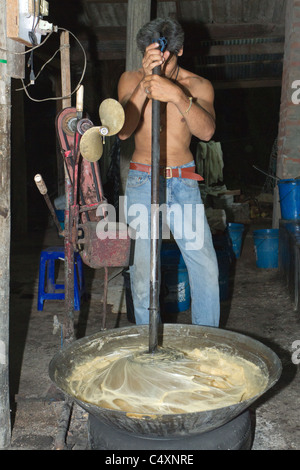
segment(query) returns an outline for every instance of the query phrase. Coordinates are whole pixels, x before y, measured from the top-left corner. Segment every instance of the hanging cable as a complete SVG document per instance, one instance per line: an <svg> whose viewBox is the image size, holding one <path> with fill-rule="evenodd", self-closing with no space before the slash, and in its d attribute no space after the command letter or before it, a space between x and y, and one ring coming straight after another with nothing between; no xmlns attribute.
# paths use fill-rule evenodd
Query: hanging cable
<svg viewBox="0 0 300 470"><path fill-rule="evenodd" d="M26 94L29 99L35 102L56 101L64 99L69 98L75 93L76 93L80 86L83 80L86 70L87 63L87 59L85 51L81 43L77 37L70 31L64 28L58 27L57 30L68 32L77 42L79 45L83 53L84 61L83 70L79 81L74 90L67 95L58 97L50 97L42 99L36 99L31 96L30 95L27 90L27 87L31 85L30 84L26 85L25 84L23 79L21 77L22 86L21 90L22 88L24 90ZM42 68L44 68L45 65L50 62L56 54L62 48L59 48L52 57ZM41 69L39 73L40 73L42 69Z"/></svg>
<svg viewBox="0 0 300 470"><path fill-rule="evenodd" d="M57 27L54 27L53 31L50 32L40 44L38 44L35 46L24 51L19 52L15 51L13 51L0 47L0 50L7 53L15 55L24 55L30 53L34 50L43 46L46 42L51 36L54 32L57 32Z"/></svg>
<svg viewBox="0 0 300 470"><path fill-rule="evenodd" d="M77 37L70 31L64 28L55 26L52 32L50 32L42 42L25 51L20 52L10 51L6 49L0 47L0 50L9 53L16 55L22 55L30 53L30 57L28 63L31 68L30 82L26 85L23 79L20 79L22 83L22 87L15 91L24 91L28 98L34 102L57 101L69 98L76 93L80 86L84 78L86 70L87 64L87 58L86 53L83 46ZM36 49L44 45L53 33L59 31L64 31L70 34L76 41L82 50L84 63L83 64L83 68L81 76L76 86L73 91L69 94L65 96L55 97L50 97L42 99L35 99L28 93L27 88L33 85L32 81L35 82L37 78L48 63L50 63L58 52L60 52L64 46L62 46L58 49L55 52L49 60L42 66L40 70L36 76L34 76L33 67L33 59L32 52Z"/></svg>

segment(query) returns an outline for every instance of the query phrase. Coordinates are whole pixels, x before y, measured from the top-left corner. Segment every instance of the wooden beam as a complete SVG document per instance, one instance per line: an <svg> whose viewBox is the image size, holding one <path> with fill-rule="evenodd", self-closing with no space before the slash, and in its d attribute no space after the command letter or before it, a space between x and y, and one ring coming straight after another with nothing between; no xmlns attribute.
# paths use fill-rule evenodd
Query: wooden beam
<svg viewBox="0 0 300 470"><path fill-rule="evenodd" d="M255 43L251 44L231 45L203 45L200 43L195 42L191 47L184 49L184 55L188 57L195 56L209 57L218 56L251 55L282 54L283 56L284 48L284 42ZM117 38L114 32L112 32L109 39L103 32L97 35L97 54L98 60L120 60L125 59L126 53L126 38ZM81 39L81 43L89 56L89 42L85 39ZM78 48L78 61L81 53ZM77 50L75 53L77 58Z"/></svg>
<svg viewBox="0 0 300 470"><path fill-rule="evenodd" d="M90 3L107 4L117 3L121 4L124 3L128 3L129 0L85 0L85 3ZM173 2L177 0L157 0L158 3L164 3ZM189 0L180 0L183 1L191 1Z"/></svg>
<svg viewBox="0 0 300 470"><path fill-rule="evenodd" d="M285 33L285 26L271 23L261 24L206 24L181 22L185 32L186 42L194 41L209 40L243 39L279 37L284 37Z"/></svg>
<svg viewBox="0 0 300 470"><path fill-rule="evenodd" d="M70 50L69 33L66 31L62 31L60 38L60 46L62 47L61 52L61 75L62 93L62 97L67 97L62 100L62 109L64 109L71 106L71 95L70 97L71 89L71 83L70 60Z"/></svg>
<svg viewBox="0 0 300 470"><path fill-rule="evenodd" d="M150 20L151 16L151 0L129 0L128 4L127 25L127 33L126 66L127 71L141 67L142 54L138 50L136 42L136 34L142 26ZM130 138L122 142L121 146L120 155L120 194L124 194L125 190L130 161L132 154L132 150L134 147L134 138L132 135Z"/></svg>
<svg viewBox="0 0 300 470"><path fill-rule="evenodd" d="M0 119L0 172L1 176L0 181L0 257L1 261L0 274L0 303L1 307L0 312L0 449L6 448L10 445L11 433L10 410L9 385L9 312L10 290L10 255L11 217L10 199L11 187L11 171L10 173L11 159L11 80L8 74L7 59L7 55L4 51L8 49L6 31L6 0L0 2L0 43L1 51L0 74L0 104L1 108Z"/></svg>
<svg viewBox="0 0 300 470"><path fill-rule="evenodd" d="M85 0L85 3L94 3L103 4L122 3L128 3L128 0ZM180 3L189 2L192 0L156 0L158 4L159 3L173 3L175 2Z"/></svg>
<svg viewBox="0 0 300 470"><path fill-rule="evenodd" d="M245 80L220 81L216 80L217 81L212 81L213 86L215 90L224 89L239 89L258 88L281 87L282 83L282 79L259 79L249 80L245 79Z"/></svg>
<svg viewBox="0 0 300 470"><path fill-rule="evenodd" d="M126 41L127 32L127 28L125 27L95 27L94 31L97 39L97 41L123 40ZM80 39L80 34L77 34L78 38Z"/></svg>
<svg viewBox="0 0 300 470"><path fill-rule="evenodd" d="M285 33L285 29L283 25L269 24L212 24L190 23L183 23L183 27L185 30L186 41L196 41L211 40L242 39L265 38L274 38L276 37L284 39ZM98 27L96 25L94 30L98 40L120 40L126 39L126 27Z"/></svg>
<svg viewBox="0 0 300 470"><path fill-rule="evenodd" d="M258 55L279 54L283 55L284 51L284 42L268 42L266 43L252 43L248 44L230 45L226 44L222 45L200 46L195 45L195 50L197 50L199 54L204 53L206 57L218 56L223 56L246 55Z"/></svg>
<svg viewBox="0 0 300 470"><path fill-rule="evenodd" d="M127 25L126 57L126 70L131 70L138 69L141 65L142 56L137 48L136 41L136 36L140 28L146 23L150 21L151 7L151 0L128 0Z"/></svg>
<svg viewBox="0 0 300 470"><path fill-rule="evenodd" d="M117 4L128 3L128 0L85 0L85 3L89 3L106 4Z"/></svg>
<svg viewBox="0 0 300 470"><path fill-rule="evenodd" d="M281 59L275 60L269 59L271 60L242 60L234 62L230 62L212 63L206 63L196 64L196 68L198 69L205 68L236 67L247 65L253 65L258 64L262 65L269 64L274 64L283 63L283 58Z"/></svg>
<svg viewBox="0 0 300 470"><path fill-rule="evenodd" d="M254 48L229 46L224 46L224 51L222 46L212 46L207 50L199 48L192 51L190 49L189 53L185 53L185 57L197 56L197 55L202 57L203 61L209 57L220 57L228 55L233 56L238 54L245 55L254 55L277 54L283 54L283 45L277 45L274 49L268 50L264 47L260 48ZM126 57L126 41L102 41L97 48L97 60L124 60ZM81 51L79 49L71 53L72 62L79 61L82 55ZM89 61L90 55L88 49L88 42L82 40L81 43L85 49ZM213 66L230 65L230 63L223 62L219 64L217 63L210 65ZM237 65L243 62L232 62ZM254 62L261 62L259 59ZM205 66L204 62L203 66Z"/></svg>

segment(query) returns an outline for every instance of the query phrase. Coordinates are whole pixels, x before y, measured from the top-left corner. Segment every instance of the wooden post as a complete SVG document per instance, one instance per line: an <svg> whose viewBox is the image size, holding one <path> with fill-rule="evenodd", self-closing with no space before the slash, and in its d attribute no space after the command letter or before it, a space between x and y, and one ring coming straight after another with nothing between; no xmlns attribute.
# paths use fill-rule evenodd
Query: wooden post
<svg viewBox="0 0 300 470"><path fill-rule="evenodd" d="M151 19L151 0L128 0L127 21L127 31L126 54L126 69L128 71L137 69L141 67L142 56L137 47L136 42L136 35L141 27ZM120 190L121 194L124 194L129 167L130 159L134 150L134 139L132 137L121 143L120 168Z"/></svg>
<svg viewBox="0 0 300 470"><path fill-rule="evenodd" d="M70 52L69 33L66 31L62 31L60 38L60 46L62 47L61 54L61 74L62 92L62 96L69 96L71 92L71 84L70 61ZM62 109L66 108L71 106L71 96L62 100Z"/></svg>
<svg viewBox="0 0 300 470"><path fill-rule="evenodd" d="M66 169L65 170L65 191L67 203L69 205L65 213L65 236L64 243L65 259L64 263L65 273L65 311L63 327L63 338L66 345L74 340L74 249L72 243L72 238L70 221L72 221L72 216L73 212L69 210L74 203L73 198L73 188ZM70 97L62 99L62 109L64 109L71 106L71 99L70 95L71 91L70 51L69 37L69 33L65 31L61 33L60 40L60 45L62 46L61 57L61 80L62 96L68 96Z"/></svg>
<svg viewBox="0 0 300 470"><path fill-rule="evenodd" d="M11 228L13 240L14 234L18 235L27 233L28 227L28 210L27 189L28 185L27 174L27 167L25 147L25 132L24 109L24 93L19 91L14 90L19 87L20 82L12 79L11 84L11 126L12 130L11 143L11 155L13 156L11 159L11 180L12 184L11 197L12 224ZM14 42L18 46L24 47L20 43Z"/></svg>
<svg viewBox="0 0 300 470"><path fill-rule="evenodd" d="M10 77L4 76L3 71L5 65L0 63L0 102L1 106L0 121L0 172L1 176L0 181L0 257L1 261L0 272L0 369L0 448L6 447L9 443L10 436L9 393L8 355L9 335L9 287L10 265L10 223L11 219L10 204ZM3 42L0 42L2 48Z"/></svg>
<svg viewBox="0 0 300 470"><path fill-rule="evenodd" d="M136 36L140 28L146 23L150 21L151 9L151 0L128 0L127 21L127 31L126 54L126 70L134 70L140 67L142 58L141 54L138 50L136 44Z"/></svg>
<svg viewBox="0 0 300 470"><path fill-rule="evenodd" d="M300 38L300 25L298 21L300 13L300 4L295 0L290 0L287 4L286 8L285 29L285 39L282 80L280 113L279 118L277 168L276 175L281 179L293 179L299 177L299 134L300 104L293 100L293 95L296 90L296 96L300 95L298 83L300 75L300 51L298 46ZM273 207L273 228L278 228L281 215L281 211L278 186L274 188Z"/></svg>
<svg viewBox="0 0 300 470"><path fill-rule="evenodd" d="M70 50L69 33L66 31L62 31L60 37L60 43L61 51L60 55L61 61L61 70L60 83L57 79L57 96L68 96L68 98L65 98L61 101L57 101L57 113L63 109L71 106L71 96L69 96L71 93L71 82L70 59ZM57 155L57 165L58 183L57 181L58 189L58 196L62 195L65 191L64 172L64 166L62 161L60 152L58 150Z"/></svg>
<svg viewBox="0 0 300 470"><path fill-rule="evenodd" d="M10 418L9 385L9 358L8 354L9 340L9 287L10 265L10 221L11 217L10 206L10 140L11 104L11 80L8 74L8 54L1 50L0 53L0 103L1 107L0 118L0 224L0 257L1 261L0 268L0 375L0 448L7 448L10 444L11 429ZM1 49L7 49L6 31L6 1L0 2L0 45Z"/></svg>

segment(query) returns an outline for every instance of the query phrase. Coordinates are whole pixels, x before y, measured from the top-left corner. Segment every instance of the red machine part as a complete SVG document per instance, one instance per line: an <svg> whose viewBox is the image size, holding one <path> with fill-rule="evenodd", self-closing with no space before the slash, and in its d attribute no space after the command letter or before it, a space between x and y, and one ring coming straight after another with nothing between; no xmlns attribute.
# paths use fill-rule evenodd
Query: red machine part
<svg viewBox="0 0 300 470"><path fill-rule="evenodd" d="M86 118L80 119L76 108L66 108L56 117L56 129L65 168L66 182L65 186L66 198L65 221L65 253L66 267L65 271L66 299L66 306L70 317L73 309L74 297L74 251L79 251L84 263L95 269L105 268L102 329L105 329L107 292L108 284L108 267L129 266L131 240L126 227L116 224L112 236L107 234L106 238L99 238L97 234L97 223L105 217L105 202L98 161L94 162L88 161L80 155L80 138L94 124Z"/></svg>

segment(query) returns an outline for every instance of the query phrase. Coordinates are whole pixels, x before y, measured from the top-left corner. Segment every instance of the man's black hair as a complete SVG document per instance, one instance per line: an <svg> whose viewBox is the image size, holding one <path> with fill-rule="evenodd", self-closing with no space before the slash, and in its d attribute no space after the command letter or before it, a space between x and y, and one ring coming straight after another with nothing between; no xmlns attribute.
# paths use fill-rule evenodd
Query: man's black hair
<svg viewBox="0 0 300 470"><path fill-rule="evenodd" d="M138 49L144 54L146 47L151 44L158 34L160 38L162 37L166 38L167 42L166 50L177 55L182 47L184 42L184 33L182 28L178 21L171 18L158 18L145 24L139 31L136 38Z"/></svg>

